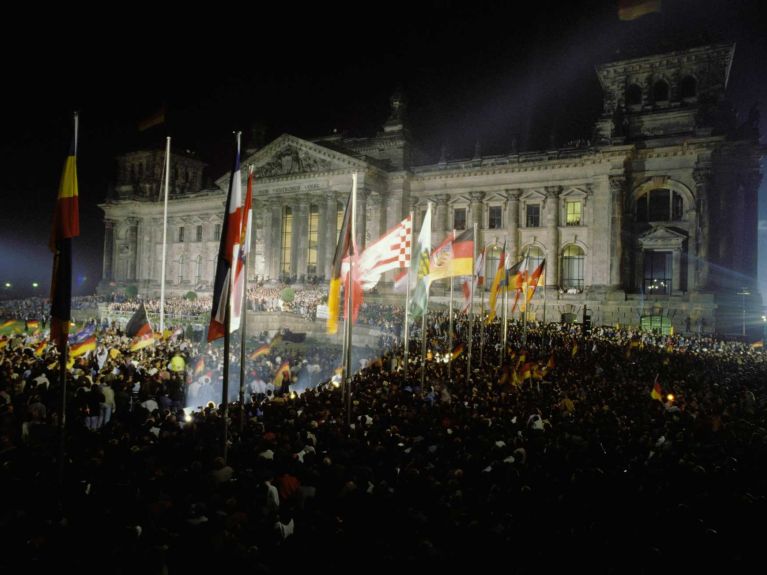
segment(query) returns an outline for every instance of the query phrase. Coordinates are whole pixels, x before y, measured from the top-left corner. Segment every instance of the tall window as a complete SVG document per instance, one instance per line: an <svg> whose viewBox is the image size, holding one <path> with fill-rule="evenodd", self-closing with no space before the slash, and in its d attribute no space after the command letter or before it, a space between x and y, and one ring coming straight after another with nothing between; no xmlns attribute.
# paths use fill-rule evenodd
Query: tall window
<svg viewBox="0 0 767 575"><path fill-rule="evenodd" d="M668 101L669 97L669 87L667 83L662 80L658 80L654 85L653 90L654 102L664 102Z"/></svg>
<svg viewBox="0 0 767 575"><path fill-rule="evenodd" d="M677 192L667 189L654 189L638 198L636 202L636 218L638 222L675 221L679 221L683 219L683 214L684 204L682 196Z"/></svg>
<svg viewBox="0 0 767 575"><path fill-rule="evenodd" d="M566 226L580 226L582 223L582 201L566 201Z"/></svg>
<svg viewBox="0 0 767 575"><path fill-rule="evenodd" d="M203 227L202 225L198 225L197 227L196 225L196 240L197 242L201 242L203 237Z"/></svg>
<svg viewBox="0 0 767 575"><path fill-rule="evenodd" d="M458 230L466 230L466 208L456 208L454 211L453 229Z"/></svg>
<svg viewBox="0 0 767 575"><path fill-rule="evenodd" d="M179 243L183 243L184 241L184 234L185 230L184 226L180 226L178 230L178 241Z"/></svg>
<svg viewBox="0 0 767 575"><path fill-rule="evenodd" d="M493 245L486 248L485 290L489 290L494 280L497 270L502 250L502 246Z"/></svg>
<svg viewBox="0 0 767 575"><path fill-rule="evenodd" d="M561 260L561 285L562 289L569 290L574 289L579 291L583 290L584 284L584 263L585 257L584 252L578 245L567 245L563 252Z"/></svg>
<svg viewBox="0 0 767 575"><path fill-rule="evenodd" d="M286 207L283 216L282 228L281 265L281 272L285 275L290 275L291 271L292 239L292 225L293 221L292 210L290 207Z"/></svg>
<svg viewBox="0 0 767 575"><path fill-rule="evenodd" d="M502 206L492 206L489 208L488 223L488 229L502 229Z"/></svg>
<svg viewBox="0 0 767 575"><path fill-rule="evenodd" d="M641 105L642 101L642 90L637 84L633 84L628 87L626 95L626 100L628 105L633 106Z"/></svg>
<svg viewBox="0 0 767 575"><path fill-rule="evenodd" d="M682 99L688 99L696 97L697 91L696 81L694 77L688 76L683 78L681 84L681 95Z"/></svg>
<svg viewBox="0 0 767 575"><path fill-rule="evenodd" d="M213 238L214 241L218 241L220 240L221 232L222 227L220 223L216 223L214 227L214 231Z"/></svg>
<svg viewBox="0 0 767 575"><path fill-rule="evenodd" d="M526 227L540 227L540 204L528 204L526 207Z"/></svg>
<svg viewBox="0 0 767 575"><path fill-rule="evenodd" d="M319 221L319 211L317 205L310 205L309 218L309 235L307 263L307 272L312 275L316 275L317 271L318 253Z"/></svg>
<svg viewBox="0 0 767 575"><path fill-rule="evenodd" d="M644 264L643 285L644 293L648 295L667 295L671 293L672 287L672 253L660 251L646 251L644 254Z"/></svg>

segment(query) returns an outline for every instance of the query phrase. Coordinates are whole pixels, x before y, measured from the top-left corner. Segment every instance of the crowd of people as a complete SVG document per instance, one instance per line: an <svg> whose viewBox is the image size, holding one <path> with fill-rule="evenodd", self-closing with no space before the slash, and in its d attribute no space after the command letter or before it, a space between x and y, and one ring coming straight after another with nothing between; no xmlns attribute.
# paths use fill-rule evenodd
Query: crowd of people
<svg viewBox="0 0 767 575"><path fill-rule="evenodd" d="M174 337L132 354L129 340L113 327L99 334L100 349L73 362L68 382L66 454L61 487L57 484L60 395L55 349L37 355L29 336L10 337L0 351L0 474L5 500L0 512L6 550L0 557L3 570L20 565L47 570L69 566L119 573L159 573L236 567L262 573L321 567L332 572L413 568L453 571L497 566L521 573L587 566L601 572L646 572L676 569L745 569L757 559L767 484L763 471L767 449L767 355L742 343L599 328L583 334L577 325L509 325L508 347L503 349L498 320L483 330L457 318L452 343L446 313L428 317L422 387L419 322L413 327L407 366L398 332L390 350L360 350L363 368L354 376L348 413L340 388L332 383L340 351L310 342L290 345L271 334L247 343L246 403L236 401L238 385L232 385L226 455L223 449L223 414L217 403L223 350ZM374 322L397 325L391 310L382 309ZM286 363L291 374L277 377ZM303 393L292 393L303 378Z"/></svg>

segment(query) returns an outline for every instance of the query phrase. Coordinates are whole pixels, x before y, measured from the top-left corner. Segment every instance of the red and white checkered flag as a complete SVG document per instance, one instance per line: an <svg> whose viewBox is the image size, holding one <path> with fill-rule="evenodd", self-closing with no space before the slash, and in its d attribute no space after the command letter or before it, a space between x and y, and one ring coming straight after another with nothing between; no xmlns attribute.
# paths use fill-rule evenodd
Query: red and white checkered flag
<svg viewBox="0 0 767 575"><path fill-rule="evenodd" d="M387 271L411 267L410 266L412 235L412 218L409 216L389 230L379 239L367 247L359 257L359 271L364 289L370 289L378 283L381 275Z"/></svg>

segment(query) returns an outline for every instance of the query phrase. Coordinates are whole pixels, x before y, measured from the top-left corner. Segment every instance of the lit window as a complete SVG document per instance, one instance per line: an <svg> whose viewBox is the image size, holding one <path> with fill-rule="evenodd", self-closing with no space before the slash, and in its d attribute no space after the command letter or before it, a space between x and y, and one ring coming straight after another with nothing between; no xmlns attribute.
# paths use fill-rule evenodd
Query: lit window
<svg viewBox="0 0 767 575"><path fill-rule="evenodd" d="M283 275L291 275L291 269L292 227L293 219L291 207L286 207L283 214L282 229L282 244L281 248L282 252L281 265L281 271Z"/></svg>
<svg viewBox="0 0 767 575"><path fill-rule="evenodd" d="M667 295L671 293L672 287L672 256L671 252L656 251L645 251L644 256L643 290L646 295Z"/></svg>
<svg viewBox="0 0 767 575"><path fill-rule="evenodd" d="M318 251L319 225L319 210L317 205L310 205L309 222L309 241L307 261L307 273L314 275L317 273Z"/></svg>
<svg viewBox="0 0 767 575"><path fill-rule="evenodd" d="M582 203L579 201L566 201L566 226L580 226L582 221Z"/></svg>

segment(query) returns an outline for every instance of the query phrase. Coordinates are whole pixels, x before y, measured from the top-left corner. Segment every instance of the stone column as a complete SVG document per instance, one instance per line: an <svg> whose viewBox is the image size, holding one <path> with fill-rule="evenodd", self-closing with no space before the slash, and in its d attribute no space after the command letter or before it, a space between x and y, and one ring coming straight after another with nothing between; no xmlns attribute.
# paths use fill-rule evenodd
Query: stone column
<svg viewBox="0 0 767 575"><path fill-rule="evenodd" d="M623 226L623 211L626 181L624 176L610 176L609 183L611 198L610 271L610 286L617 289L621 287L623 283L622 279L623 275L622 265L623 259L623 244L622 240Z"/></svg>
<svg viewBox="0 0 767 575"><path fill-rule="evenodd" d="M689 230L689 236L687 244L687 252L688 256L687 261L687 291L695 291L698 287L697 282L698 280L696 272L697 268L696 258L694 254L699 241L697 225L697 211L694 206L686 211L686 220L690 223Z"/></svg>
<svg viewBox="0 0 767 575"><path fill-rule="evenodd" d="M506 190L507 206L507 220L505 228L508 234L509 243L508 248L511 257L516 258L518 254L519 228L519 200L522 190L516 189L514 190Z"/></svg>
<svg viewBox="0 0 767 575"><path fill-rule="evenodd" d="M357 248L360 253L364 249L366 244L367 224L368 215L367 212L367 202L370 191L363 185L358 186L356 201L356 232Z"/></svg>
<svg viewBox="0 0 767 575"><path fill-rule="evenodd" d="M434 197L433 200L435 204L434 223L433 230L446 233L452 229L452 224L449 220L449 209L448 202L451 197L447 194L441 194Z"/></svg>
<svg viewBox="0 0 767 575"><path fill-rule="evenodd" d="M695 259L698 263L697 268L697 279L695 283L699 289L705 289L709 287L709 247L711 228L710 223L709 212L710 208L708 198L708 194L711 178L711 170L706 168L700 168L693 171L693 176L696 186L697 212L697 232L696 237L697 241Z"/></svg>
<svg viewBox="0 0 767 575"><path fill-rule="evenodd" d="M338 238L337 222L338 214L338 203L337 192L330 190L326 192L326 203L327 225L324 229L322 226L320 232L325 234L325 261L324 274L327 280L331 277L332 271L332 265Z"/></svg>
<svg viewBox="0 0 767 575"><path fill-rule="evenodd" d="M270 262L268 275L271 281L275 281L279 280L281 273L281 249L282 223L283 209L281 201L277 198L269 199L269 209L271 213L271 245L267 248L271 257L268 258Z"/></svg>
<svg viewBox="0 0 767 575"><path fill-rule="evenodd" d="M327 245L328 237L327 228L332 225L335 229L335 218L331 222L328 217L328 203L322 196L316 196L312 198L318 209L318 228L317 251L317 276L327 278L326 268L327 264Z"/></svg>
<svg viewBox="0 0 767 575"><path fill-rule="evenodd" d="M680 292L681 284L681 247L675 247L672 252L672 288L671 293L675 294Z"/></svg>
<svg viewBox="0 0 767 575"><path fill-rule="evenodd" d="M471 229L475 223L477 227L477 244L482 245L484 241L483 225L483 201L486 193L480 191L470 193L470 212L467 224L467 229Z"/></svg>
<svg viewBox="0 0 767 575"><path fill-rule="evenodd" d="M105 231L103 256L102 277L103 280L112 280L112 274L114 242L114 222L111 220L105 220Z"/></svg>
<svg viewBox="0 0 767 575"><path fill-rule="evenodd" d="M294 204L293 215L293 233L292 240L295 247L295 274L299 281L306 278L307 270L308 246L308 238L309 198L306 196L298 196Z"/></svg>
<svg viewBox="0 0 767 575"><path fill-rule="evenodd" d="M559 194L561 190L561 186L546 186L545 215L547 232L546 277L546 287L555 288L558 286L559 269L559 232L558 228L559 206Z"/></svg>

